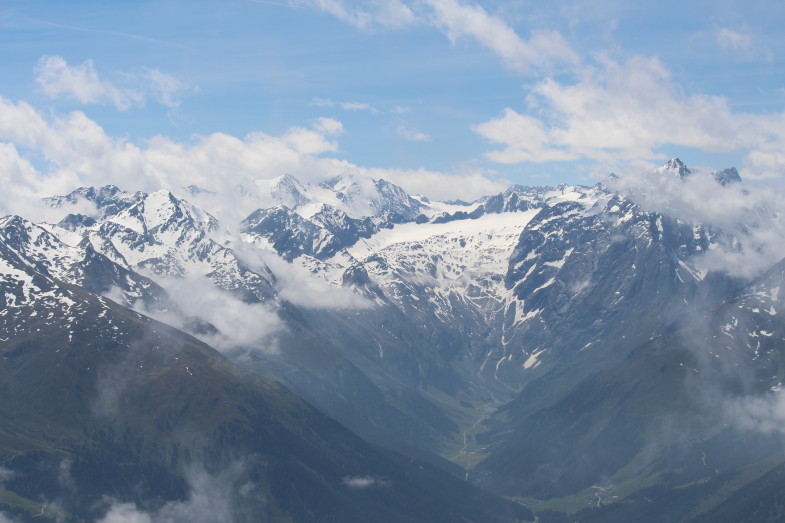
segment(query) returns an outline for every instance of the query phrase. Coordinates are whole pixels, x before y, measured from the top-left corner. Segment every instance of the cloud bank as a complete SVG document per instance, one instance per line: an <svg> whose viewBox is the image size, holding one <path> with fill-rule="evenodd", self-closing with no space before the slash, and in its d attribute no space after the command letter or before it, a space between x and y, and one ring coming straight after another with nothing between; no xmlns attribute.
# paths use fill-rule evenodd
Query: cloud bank
<svg viewBox="0 0 785 523"><path fill-rule="evenodd" d="M362 167L340 158L326 155L339 153L339 143L334 139L344 131L341 122L330 118L318 118L308 127L293 126L278 136L255 131L241 138L222 133L193 137L187 144L158 135L139 145L125 138L113 138L81 111L46 116L25 101L13 102L0 97L0 182L6 187L18 187L23 195L39 197L54 194L64 194L79 186L113 184L130 191L141 190L149 192L165 187L174 189L192 185L220 193L238 184L251 186L256 179L268 179L289 173L304 181L315 182L346 174L362 177L383 178L401 186L409 192L423 194L433 198L473 198L480 194L493 193L507 184L489 179L482 171L449 173L419 169L387 169ZM38 158L35 167L28 157Z"/></svg>

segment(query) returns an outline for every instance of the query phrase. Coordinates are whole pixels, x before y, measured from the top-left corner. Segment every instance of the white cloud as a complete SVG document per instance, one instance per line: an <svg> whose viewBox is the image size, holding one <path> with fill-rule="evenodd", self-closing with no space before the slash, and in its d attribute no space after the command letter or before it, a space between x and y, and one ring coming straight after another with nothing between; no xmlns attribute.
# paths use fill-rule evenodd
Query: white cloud
<svg viewBox="0 0 785 523"><path fill-rule="evenodd" d="M776 434L785 435L785 397L780 391L763 396L750 396L729 400L726 405L726 418L728 422L743 430L767 434Z"/></svg>
<svg viewBox="0 0 785 523"><path fill-rule="evenodd" d="M652 159L661 157L654 149L668 145L691 147L705 151L718 152L746 149L750 151L745 173L749 177L771 177L784 160L779 152L785 142L785 120L782 115L764 115L733 112L726 98L699 94L687 95L672 78L670 71L656 58L635 56L622 63L599 57L597 66L582 68L578 82L569 85L550 78L539 82L527 98L527 113L522 113L508 107L501 116L476 126L475 132L503 148L487 154L490 159L504 163L586 159L606 162L610 161Z"/></svg>
<svg viewBox="0 0 785 523"><path fill-rule="evenodd" d="M432 23L444 32L453 43L462 38L471 38L497 54L508 67L520 73L530 73L536 70L551 68L556 63L577 64L579 60L577 55L562 36L557 31L535 31L528 40L522 38L503 20L487 13L481 6L464 4L456 0L424 0L432 10Z"/></svg>
<svg viewBox="0 0 785 523"><path fill-rule="evenodd" d="M0 139L8 142L0 146L0 162L9 168L0 173L0 179L32 197L67 193L77 186L114 184L126 190L154 191L163 188L177 189L193 184L205 189L223 193L238 183L251 188L254 180L271 178L290 173L303 181L316 182L344 174L388 180L401 186L408 191L436 198L454 198L471 199L503 189L504 183L492 180L479 171L448 173L423 170L365 168L344 160L322 155L339 150L339 145L330 138L342 129L340 122L330 119L315 120L313 128L293 127L279 136L256 132L241 138L221 133L194 137L190 143L178 142L159 135L138 146L124 138L112 138L82 112L76 111L69 114L44 116L25 102L14 103L0 97ZM43 158L47 172L39 173L25 156L29 155Z"/></svg>
<svg viewBox="0 0 785 523"><path fill-rule="evenodd" d="M284 324L270 306L260 303L246 303L228 292L218 288L206 278L186 278L168 279L159 277L155 280L164 287L179 309L177 313L142 310L143 313L181 329L188 330L187 317L199 318L208 322L217 328L218 333L213 334L191 333L220 351L248 350L274 354L278 350L275 337L284 328Z"/></svg>
<svg viewBox="0 0 785 523"><path fill-rule="evenodd" d="M717 44L721 50L747 60L763 59L767 61L773 60L774 56L773 52L768 48L759 42L757 38L746 28L742 28L738 30L723 27L716 30L715 39Z"/></svg>
<svg viewBox="0 0 785 523"><path fill-rule="evenodd" d="M139 510L135 503L119 503L115 502L110 507L104 517L97 521L97 523L151 523L153 518L147 513Z"/></svg>
<svg viewBox="0 0 785 523"><path fill-rule="evenodd" d="M187 85L173 76L156 69L146 69L141 76L149 81L149 87L152 97L157 101L163 105L174 108L179 106L182 103L176 95L180 92L188 89Z"/></svg>
<svg viewBox="0 0 785 523"><path fill-rule="evenodd" d="M324 117L320 117L315 121L314 125L314 129L319 132L323 133L327 135L337 136L342 134L344 130L343 126L341 122L334 119Z"/></svg>
<svg viewBox="0 0 785 523"><path fill-rule="evenodd" d="M412 127L407 125L401 124L396 129L396 134L401 138L408 141L429 141L431 138L431 136L416 129Z"/></svg>
<svg viewBox="0 0 785 523"><path fill-rule="evenodd" d="M357 166L345 160L329 159L321 165L325 172L329 173L328 177L344 174L348 174L375 179L384 179L398 185L411 194L421 194L433 199L446 200L459 199L471 201L482 195L498 193L509 187L510 183L505 180L495 180L488 177L481 170L468 170L464 172L447 173L422 169L394 169L368 168Z"/></svg>
<svg viewBox="0 0 785 523"><path fill-rule="evenodd" d="M348 487L355 489L364 489L374 487L384 487L389 486L389 482L380 478L366 475L367 476L348 476L343 478L342 483Z"/></svg>
<svg viewBox="0 0 785 523"><path fill-rule="evenodd" d="M0 466L0 484L8 481L14 477L16 473L13 471L3 466Z"/></svg>
<svg viewBox="0 0 785 523"><path fill-rule="evenodd" d="M481 5L465 3L458 0L422 0L406 3L399 0L363 0L356 2L340 0L298 0L297 4L321 10L345 22L362 29L368 29L377 26L400 28L416 24L432 25L444 33L453 44L464 39L472 40L487 48L500 57L504 65L517 72L526 74L560 65L576 65L579 61L578 55L558 31L535 30L527 40L523 38L501 18L491 15Z"/></svg>
<svg viewBox="0 0 785 523"><path fill-rule="evenodd" d="M356 294L347 288L333 287L304 267L299 265L288 263L274 253L249 252L245 249L241 254L246 259L260 254L264 257L260 261L276 275L276 289L280 298L287 300L299 307L310 309L369 309L373 304L365 298Z"/></svg>
<svg viewBox="0 0 785 523"><path fill-rule="evenodd" d="M98 77L91 60L87 60L83 64L71 67L61 56L42 56L34 70L36 74L36 82L47 96L53 99L66 94L73 97L82 103L94 103L105 96L106 92Z"/></svg>
<svg viewBox="0 0 785 523"><path fill-rule="evenodd" d="M312 105L319 107L338 107L347 111L367 111L376 114L382 113L382 111L365 102L353 101L338 101L322 98L314 98L312 101Z"/></svg>
<svg viewBox="0 0 785 523"><path fill-rule="evenodd" d="M190 488L188 499L181 501L170 501L154 512L147 512L140 509L133 503L123 502L110 498L105 500L109 507L105 515L96 523L126 523L175 522L208 523L219 521L231 521L234 516L232 502L234 495L260 497L257 485L247 483L238 489L236 488L245 466L244 462L236 462L217 475L212 475L195 466L186 471L186 479Z"/></svg>
<svg viewBox="0 0 785 523"><path fill-rule="evenodd" d="M321 10L349 24L361 29L367 30L376 26L387 27L403 27L415 22L415 16L409 6L399 0L356 0L349 2L342 0L293 0L293 5L311 7Z"/></svg>
<svg viewBox="0 0 785 523"><path fill-rule="evenodd" d="M174 77L155 69L146 69L140 73L124 73L119 81L112 81L100 78L92 60L87 60L80 65L70 66L62 56L42 56L34 69L36 82L41 90L51 99L64 97L73 99L83 104L111 104L120 110L127 110L131 108L144 106L148 97L168 107L178 107L180 102L176 95L187 88L185 84Z"/></svg>

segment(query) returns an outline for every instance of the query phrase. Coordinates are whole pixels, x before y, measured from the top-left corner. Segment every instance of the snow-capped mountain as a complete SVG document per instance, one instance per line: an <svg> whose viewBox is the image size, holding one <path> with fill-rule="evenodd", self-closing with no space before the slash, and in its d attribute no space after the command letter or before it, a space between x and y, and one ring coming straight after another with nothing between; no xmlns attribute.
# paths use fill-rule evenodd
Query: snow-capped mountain
<svg viewBox="0 0 785 523"><path fill-rule="evenodd" d="M483 491L431 465L371 445L281 387L228 362L213 349L178 330L152 320L93 293L47 274L45 262L35 266L20 256L0 237L0 395L3 520L101 520L113 510L137 513L144 520L167 502L176 503L185 496L201 496L199 510L213 501L222 507L210 513L220 520L247 521L313 520L308 514L335 521L397 521L470 519L502 522L533 518L527 509ZM359 482L375 481L382 484L373 497L358 504L347 483L354 477ZM204 487L194 484L194 469Z"/></svg>
<svg viewBox="0 0 785 523"><path fill-rule="evenodd" d="M586 424L601 419L586 401L607 383L626 391L619 368L640 373L641 384L655 380L645 367L647 346L671 355L661 344L694 310L711 307L714 315L704 321L715 340L705 357L777 376L766 381L767 389L779 387L781 275L776 269L752 283L706 269L701 257L721 247L736 248L744 228L728 233L715 223L699 223L652 210L638 202L635 195L705 177L715 191L733 191L740 178L733 168L711 174L714 181L676 159L645 175L650 185L639 191L615 192L612 183L591 186L517 187L470 202L438 202L410 195L390 182L347 176L315 185L287 175L228 190L246 214L233 222L208 206L224 196L189 186L181 199L165 189L150 193L127 193L116 187L84 188L45 201L62 215L51 223L35 223L13 215L0 221L8 326L20 316L14 307L26 303L44 303L49 295L29 271L138 308L140 299L148 311L177 308L178 296L167 296L165 289L183 289L171 283L201 281L236 298L225 312L243 321L207 326L206 332L273 325L268 336L246 339L242 352L230 352L245 368L278 381L367 439L449 468L435 453L464 465L480 452L490 455L480 477L495 488L548 457L527 455L515 441L548 441L548 419L568 425L570 409L586 409ZM615 470L589 459L574 488ZM562 490L527 486L503 489L514 495L551 495ZM743 347L744 358L730 358L716 347L726 338ZM67 290L51 297L68 306ZM609 445L599 434L589 447ZM528 422L542 431L524 436ZM490 427L483 447L474 440ZM630 402L651 399L629 393ZM680 380L679 369L667 379Z"/></svg>
<svg viewBox="0 0 785 523"><path fill-rule="evenodd" d="M132 195L109 186L99 189L79 189L64 197L53 198L48 201L65 211L89 201L95 205L95 217L77 218L72 212L55 226L50 226L48 230L59 236L62 241L73 245L87 242L96 250L122 267L154 276L172 278L207 277L216 287L236 293L246 301L268 301L276 296L272 286L273 275L266 266L253 270L239 258L235 251L220 244L213 236L218 227L216 219L206 212L175 196L168 190L164 189L150 194L136 193Z"/></svg>
<svg viewBox="0 0 785 523"><path fill-rule="evenodd" d="M0 239L8 249L14 252L20 260L41 273L80 287L97 294L106 294L116 290L120 292L124 303L130 305L139 302L150 308L160 307L167 297L165 291L153 281L111 260L96 250L86 238L75 238L74 244L70 245L62 241L50 231L56 227L34 224L18 216L8 216L0 220Z"/></svg>
<svg viewBox="0 0 785 523"><path fill-rule="evenodd" d="M372 180L364 177L348 176L340 176L318 184L302 183L290 174L268 180L258 180L252 188L242 187L238 189L244 196L255 203L259 209L266 209L278 206L284 207L296 212L307 219L317 212L324 205L340 210L348 216L355 219L370 218L378 225L387 226L414 220L419 214L423 204L409 195L401 188L384 180Z"/></svg>

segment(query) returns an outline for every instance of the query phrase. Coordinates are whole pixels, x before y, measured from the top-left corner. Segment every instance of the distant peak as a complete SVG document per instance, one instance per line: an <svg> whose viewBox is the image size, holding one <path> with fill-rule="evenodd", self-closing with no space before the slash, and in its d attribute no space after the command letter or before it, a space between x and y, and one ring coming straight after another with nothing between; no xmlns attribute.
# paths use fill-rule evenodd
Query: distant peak
<svg viewBox="0 0 785 523"><path fill-rule="evenodd" d="M661 173L671 173L678 176L682 178L691 174L691 170L678 158L673 158L656 170Z"/></svg>
<svg viewBox="0 0 785 523"><path fill-rule="evenodd" d="M295 177L292 175L288 173L286 173L278 178L277 181L278 184L292 184L301 185L300 181Z"/></svg>
<svg viewBox="0 0 785 523"><path fill-rule="evenodd" d="M735 183L740 183L742 180L738 172L735 167L731 167L714 173L713 174L714 179L719 183L724 186L726 186Z"/></svg>
<svg viewBox="0 0 785 523"><path fill-rule="evenodd" d="M200 194L207 194L212 195L217 194L213 191L211 191L192 184L187 186L183 188L187 193L194 196Z"/></svg>

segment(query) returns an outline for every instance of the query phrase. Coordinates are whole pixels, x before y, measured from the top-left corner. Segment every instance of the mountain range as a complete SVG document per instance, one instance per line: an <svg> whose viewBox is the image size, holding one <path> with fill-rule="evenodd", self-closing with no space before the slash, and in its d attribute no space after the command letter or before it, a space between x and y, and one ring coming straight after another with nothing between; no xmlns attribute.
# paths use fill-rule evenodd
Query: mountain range
<svg viewBox="0 0 785 523"><path fill-rule="evenodd" d="M701 187L720 198L750 191L733 168L701 174L675 159L643 175L646 185L634 187L615 174L593 186L515 187L469 202L439 202L408 193L387 181L348 176L308 185L289 175L215 193L193 186L132 193L113 186L82 188L41 201L48 220L13 215L0 219L0 349L2 353L0 508L11 517L109 521L125 513L163 522L203 511L205 520L266 521L585 521L778 520L784 516L776 497L782 486L781 388L785 326L782 319L785 260L772 259L758 272L717 269L716 258L726 251L741 256L759 229L782 231L777 209L756 208L753 222L702 221L650 203L668 187Z"/></svg>

